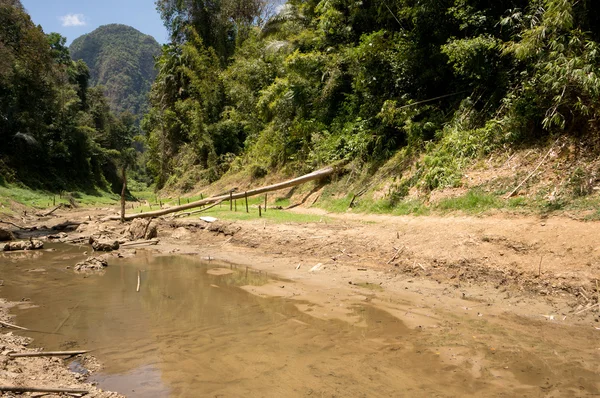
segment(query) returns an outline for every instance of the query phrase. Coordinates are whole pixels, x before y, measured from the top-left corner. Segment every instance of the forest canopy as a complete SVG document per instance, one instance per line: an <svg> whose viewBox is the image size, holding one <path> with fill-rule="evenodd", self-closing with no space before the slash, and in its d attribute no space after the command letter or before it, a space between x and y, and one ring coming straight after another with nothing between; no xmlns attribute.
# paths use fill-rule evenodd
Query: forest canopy
<svg viewBox="0 0 600 398"><path fill-rule="evenodd" d="M0 183L19 182L34 187L56 190L75 188L117 188L120 181L115 165L122 159L122 154L132 145L132 138L137 132L134 118L127 114L115 116L110 112L108 102L101 89L90 87L90 70L84 62L71 60L65 38L56 33L45 34L40 27L35 25L18 0L0 0Z"/></svg>
<svg viewBox="0 0 600 398"><path fill-rule="evenodd" d="M600 37L600 6L592 0L394 0L390 1L290 0L276 10L262 0L224 0L216 3L203 0L156 0L156 5L172 38L157 62L158 75L151 92L151 107L143 123L151 153L149 164L159 188L172 183L185 190L201 179L212 181L229 169L249 165L259 176L271 169L291 169L300 171L340 160L381 163L401 151L406 155L431 153L435 147L435 156L425 156L416 180L406 182L427 189L456 184L456 172L462 161L491 151L502 146L537 140L556 134L590 135L597 131L600 89L598 41Z"/></svg>

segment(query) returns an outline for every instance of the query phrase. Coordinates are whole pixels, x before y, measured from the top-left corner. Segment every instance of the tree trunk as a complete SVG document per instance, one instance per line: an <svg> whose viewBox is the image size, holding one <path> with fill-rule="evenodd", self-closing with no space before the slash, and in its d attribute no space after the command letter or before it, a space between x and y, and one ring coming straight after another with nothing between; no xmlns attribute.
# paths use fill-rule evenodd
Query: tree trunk
<svg viewBox="0 0 600 398"><path fill-rule="evenodd" d="M125 221L125 196L127 188L127 185L126 166L123 166L122 169L123 185L121 195L121 214L120 219L123 224Z"/></svg>
<svg viewBox="0 0 600 398"><path fill-rule="evenodd" d="M245 192L235 193L231 195L228 194L209 198L183 205L161 210L142 213L125 215L121 217L115 216L107 217L102 221L117 220L131 220L137 218L151 218L190 209L224 200L242 199L247 195L248 197L299 185L314 180L320 179L335 173L334 167L328 167L297 178L280 183L267 186Z"/></svg>

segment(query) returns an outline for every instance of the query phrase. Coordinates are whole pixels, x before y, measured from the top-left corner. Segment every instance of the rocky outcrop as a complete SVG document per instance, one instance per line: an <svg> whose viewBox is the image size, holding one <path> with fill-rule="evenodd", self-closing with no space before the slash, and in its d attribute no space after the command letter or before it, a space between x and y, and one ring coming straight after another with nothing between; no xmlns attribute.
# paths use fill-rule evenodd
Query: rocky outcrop
<svg viewBox="0 0 600 398"><path fill-rule="evenodd" d="M74 270L78 272L93 271L100 271L105 270L103 269L109 265L106 259L102 257L89 257L83 261L76 264Z"/></svg>
<svg viewBox="0 0 600 398"><path fill-rule="evenodd" d="M147 240L152 239L157 237L157 223L151 220L135 219L127 229L126 233L131 240Z"/></svg>
<svg viewBox="0 0 600 398"><path fill-rule="evenodd" d="M98 251L109 252L114 250L118 250L120 246L119 241L115 240L107 239L100 240L90 239L92 242L92 247L94 251Z"/></svg>

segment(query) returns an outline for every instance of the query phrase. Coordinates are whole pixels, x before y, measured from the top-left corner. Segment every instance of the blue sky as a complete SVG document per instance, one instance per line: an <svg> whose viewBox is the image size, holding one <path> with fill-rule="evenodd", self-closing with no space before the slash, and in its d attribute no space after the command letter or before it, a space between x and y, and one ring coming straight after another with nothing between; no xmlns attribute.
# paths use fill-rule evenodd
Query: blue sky
<svg viewBox="0 0 600 398"><path fill-rule="evenodd" d="M34 23L41 25L45 33L57 32L66 37L68 45L76 38L97 28L102 25L116 23L132 26L145 34L151 35L160 43L166 43L168 39L167 32L158 13L155 8L154 0L21 0L22 4L31 16Z"/></svg>

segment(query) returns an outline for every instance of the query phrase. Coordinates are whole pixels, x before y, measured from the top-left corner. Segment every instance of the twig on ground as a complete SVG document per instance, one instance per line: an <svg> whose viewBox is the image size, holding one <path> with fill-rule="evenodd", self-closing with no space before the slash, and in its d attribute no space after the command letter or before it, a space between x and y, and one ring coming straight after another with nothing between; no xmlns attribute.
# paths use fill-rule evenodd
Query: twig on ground
<svg viewBox="0 0 600 398"><path fill-rule="evenodd" d="M15 325L5 322L0 321L0 325L2 325L6 327L22 330L29 330L29 329Z"/></svg>

